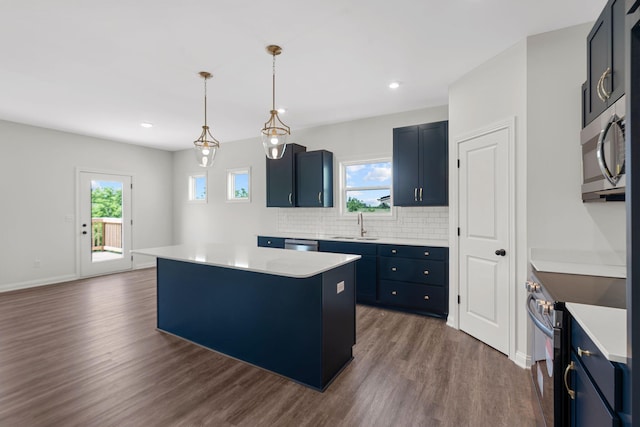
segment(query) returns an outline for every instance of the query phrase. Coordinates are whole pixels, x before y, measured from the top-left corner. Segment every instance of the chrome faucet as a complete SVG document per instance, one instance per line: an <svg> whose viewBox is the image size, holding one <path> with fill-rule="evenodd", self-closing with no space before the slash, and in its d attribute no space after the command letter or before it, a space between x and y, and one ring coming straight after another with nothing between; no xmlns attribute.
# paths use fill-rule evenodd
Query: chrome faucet
<svg viewBox="0 0 640 427"><path fill-rule="evenodd" d="M364 237L364 236L367 232L364 228L363 214L362 213L358 213L358 223L360 226L360 237Z"/></svg>

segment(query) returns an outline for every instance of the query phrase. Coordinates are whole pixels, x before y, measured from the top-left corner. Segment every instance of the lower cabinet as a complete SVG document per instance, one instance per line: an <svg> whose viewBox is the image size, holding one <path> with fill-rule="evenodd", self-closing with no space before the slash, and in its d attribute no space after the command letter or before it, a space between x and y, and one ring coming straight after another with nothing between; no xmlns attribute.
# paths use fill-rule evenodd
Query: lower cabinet
<svg viewBox="0 0 640 427"><path fill-rule="evenodd" d="M570 410L571 426L580 427L589 427L618 426L622 425L618 412L622 410L623 381L622 370L619 364L609 361L601 352L575 319L571 321L571 361L566 373L567 377L571 371L571 380L567 382L567 391L572 396Z"/></svg>
<svg viewBox="0 0 640 427"><path fill-rule="evenodd" d="M363 257L356 262L356 302L444 318L448 315L448 248L404 245L395 245L370 243L320 240L318 244L319 251L324 252L354 254ZM284 248L284 238L258 236L258 246L278 248Z"/></svg>
<svg viewBox="0 0 640 427"><path fill-rule="evenodd" d="M284 249L285 243L285 238L274 237L262 236L258 236L257 243L257 247L270 247L275 248Z"/></svg>
<svg viewBox="0 0 640 427"><path fill-rule="evenodd" d="M448 313L448 248L421 247L400 245L378 245L379 300L383 305L397 306L445 318Z"/></svg>

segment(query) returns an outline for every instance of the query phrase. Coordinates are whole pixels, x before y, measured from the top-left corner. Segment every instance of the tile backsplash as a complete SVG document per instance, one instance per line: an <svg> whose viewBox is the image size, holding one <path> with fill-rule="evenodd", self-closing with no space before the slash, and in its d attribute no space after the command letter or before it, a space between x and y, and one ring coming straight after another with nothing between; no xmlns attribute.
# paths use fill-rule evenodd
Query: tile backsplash
<svg viewBox="0 0 640 427"><path fill-rule="evenodd" d="M377 218L372 215L364 214L364 227L367 232L366 236L371 237L437 239L448 240L449 234L449 208L445 207L396 207L395 217ZM306 233L342 236L357 236L360 230L356 217L342 217L337 208L302 208L286 209L278 209L278 231L285 233Z"/></svg>

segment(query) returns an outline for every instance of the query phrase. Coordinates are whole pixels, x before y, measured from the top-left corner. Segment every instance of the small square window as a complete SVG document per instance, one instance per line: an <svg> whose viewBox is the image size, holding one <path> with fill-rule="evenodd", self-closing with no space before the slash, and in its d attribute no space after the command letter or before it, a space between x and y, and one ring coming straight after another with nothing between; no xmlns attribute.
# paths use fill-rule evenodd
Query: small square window
<svg viewBox="0 0 640 427"><path fill-rule="evenodd" d="M251 192L251 172L249 167L245 168L241 168L229 170L227 172L227 201L250 202Z"/></svg>
<svg viewBox="0 0 640 427"><path fill-rule="evenodd" d="M189 177L189 201L200 202L207 202L207 175L193 175Z"/></svg>

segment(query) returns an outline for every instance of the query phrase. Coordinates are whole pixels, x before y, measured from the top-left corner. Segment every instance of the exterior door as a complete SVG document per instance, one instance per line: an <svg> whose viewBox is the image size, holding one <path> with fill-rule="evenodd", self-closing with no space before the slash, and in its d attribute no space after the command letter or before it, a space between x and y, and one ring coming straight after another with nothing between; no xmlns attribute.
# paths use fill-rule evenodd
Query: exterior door
<svg viewBox="0 0 640 427"><path fill-rule="evenodd" d="M131 176L81 172L79 177L80 221L79 225L80 241L79 247L80 255L80 273L83 277L132 269L131 248Z"/></svg>
<svg viewBox="0 0 640 427"><path fill-rule="evenodd" d="M460 163L459 176L459 222L460 228L459 251L459 269L460 302L459 321L461 329L505 354L509 353L510 321L510 285L509 258L511 254L510 242L509 169L509 128L502 128L464 141L458 145Z"/></svg>

